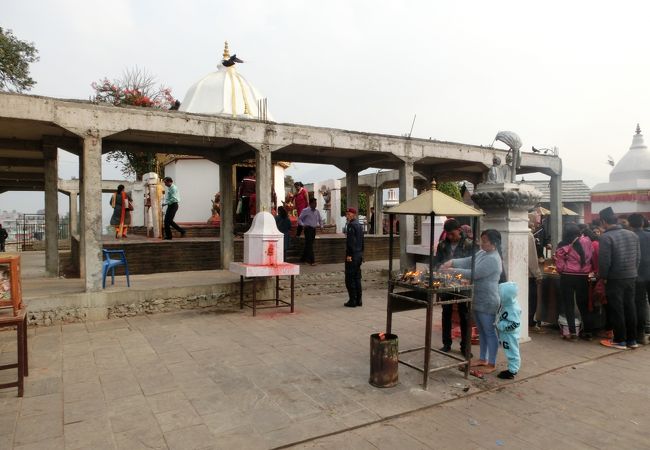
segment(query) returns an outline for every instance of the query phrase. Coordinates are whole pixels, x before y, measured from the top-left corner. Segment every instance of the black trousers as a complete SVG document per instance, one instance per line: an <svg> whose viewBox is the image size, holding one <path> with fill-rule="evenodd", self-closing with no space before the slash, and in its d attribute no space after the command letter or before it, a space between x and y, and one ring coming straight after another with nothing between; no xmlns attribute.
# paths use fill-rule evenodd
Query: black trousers
<svg viewBox="0 0 650 450"><path fill-rule="evenodd" d="M575 321L575 305L577 304L581 317L583 330L588 333L593 332L594 327L593 322L594 322L588 309L589 281L587 275L575 275L561 274L560 279L560 290L562 299L562 303L569 330L571 334L576 334Z"/></svg>
<svg viewBox="0 0 650 450"><path fill-rule="evenodd" d="M635 301L635 278L628 279L608 279L606 285L607 311L610 323L612 325L614 333L614 342L620 343L624 343L636 340L637 324Z"/></svg>
<svg viewBox="0 0 650 450"><path fill-rule="evenodd" d="M352 261L345 261L345 282L349 297L349 302L361 307L362 303L361 269L362 259L362 255L352 256Z"/></svg>
<svg viewBox="0 0 650 450"><path fill-rule="evenodd" d="M164 233L166 239L172 239L172 235L171 228L173 228L179 232L184 234L184 230L174 222L174 218L179 206L178 203L170 203L167 207L165 214L164 221Z"/></svg>
<svg viewBox="0 0 650 450"><path fill-rule="evenodd" d="M315 261L313 246L316 234L316 229L313 227L305 226L304 229L305 242L304 245L303 254L301 258L301 261L313 264Z"/></svg>
<svg viewBox="0 0 650 450"><path fill-rule="evenodd" d="M442 305L442 337L443 345L451 347L452 343L452 338L451 334L452 330L452 323L453 305L450 304ZM465 349L466 345L465 338L467 334L468 324L468 314L467 303L459 303L457 304L461 333L461 349Z"/></svg>
<svg viewBox="0 0 650 450"><path fill-rule="evenodd" d="M648 300L650 297L650 282L644 281L637 281L635 285L635 302L637 322L637 341L643 338L649 324L647 322L649 305Z"/></svg>
<svg viewBox="0 0 650 450"><path fill-rule="evenodd" d="M0 241L0 251L3 252L5 251L5 240L1 240L3 241Z"/></svg>
<svg viewBox="0 0 650 450"><path fill-rule="evenodd" d="M532 277L528 277L528 308L529 306L528 315L528 320L529 326L534 326L537 324L534 317L536 312L538 299L537 298L537 283L536 278Z"/></svg>

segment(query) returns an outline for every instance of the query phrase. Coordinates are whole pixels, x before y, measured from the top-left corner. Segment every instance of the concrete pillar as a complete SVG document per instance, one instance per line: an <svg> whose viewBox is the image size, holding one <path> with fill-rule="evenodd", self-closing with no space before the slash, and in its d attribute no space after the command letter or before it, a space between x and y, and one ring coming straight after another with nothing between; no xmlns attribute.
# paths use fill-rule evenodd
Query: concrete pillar
<svg viewBox="0 0 650 450"><path fill-rule="evenodd" d="M102 192L101 175L102 171L101 150L101 138L96 135L89 135L84 138L81 158L83 162L83 171L82 175L83 185L83 202L81 208L81 241L83 245L83 251L81 255L84 265L85 290L88 292L101 290L102 286L102 213L101 200Z"/></svg>
<svg viewBox="0 0 650 450"><path fill-rule="evenodd" d="M562 235L562 179L561 175L552 175L550 182L550 208L551 214L549 219L551 231L551 242L553 246L553 249L556 249Z"/></svg>
<svg viewBox="0 0 650 450"><path fill-rule="evenodd" d="M57 148L53 146L43 146L44 160L45 202L45 266L48 277L58 277L59 269L58 234L58 169Z"/></svg>
<svg viewBox="0 0 650 450"><path fill-rule="evenodd" d="M78 191L71 191L69 195L69 219L70 235L73 236L73 235L78 237L79 229L78 203Z"/></svg>
<svg viewBox="0 0 650 450"><path fill-rule="evenodd" d="M231 163L221 162L219 165L219 178L221 198L220 235L220 254L221 268L227 271L234 258L234 199L235 195L233 187L233 167Z"/></svg>
<svg viewBox="0 0 650 450"><path fill-rule="evenodd" d="M78 238L79 242L79 258L78 265L81 279L85 279L85 245L83 223L82 211L84 207L85 196L84 192L85 184L83 174L85 165L83 155L83 149L82 149L79 156L79 212Z"/></svg>
<svg viewBox="0 0 650 450"><path fill-rule="evenodd" d="M508 280L516 283L518 287L518 300L522 311L521 320L521 331L520 342L530 341L528 327L528 209L534 206L541 198L541 193L529 185L508 183L496 183L492 184L479 184L472 198L486 214L481 221L481 231L489 229L495 229L501 233L502 241L502 251L504 266Z"/></svg>
<svg viewBox="0 0 650 450"><path fill-rule="evenodd" d="M398 215L399 222L400 242L400 271L409 270L415 266L415 262L414 255L410 255L406 253L407 246L414 244L414 216L410 215ZM401 165L399 169L399 199L400 203L412 199L414 190L414 166L412 160L406 160Z"/></svg>
<svg viewBox="0 0 650 450"><path fill-rule="evenodd" d="M383 201L384 203L383 194L383 186L378 186L375 197L375 232L378 236L383 234L383 222L384 218L383 209Z"/></svg>
<svg viewBox="0 0 650 450"><path fill-rule="evenodd" d="M352 207L358 209L358 198L359 194L358 179L358 170L355 168L351 168L346 171L346 203L347 207Z"/></svg>
<svg viewBox="0 0 650 450"><path fill-rule="evenodd" d="M273 168L270 149L268 145L262 145L256 152L256 211L259 212L264 211L271 212L271 190L273 183ZM222 193L222 199L224 197Z"/></svg>

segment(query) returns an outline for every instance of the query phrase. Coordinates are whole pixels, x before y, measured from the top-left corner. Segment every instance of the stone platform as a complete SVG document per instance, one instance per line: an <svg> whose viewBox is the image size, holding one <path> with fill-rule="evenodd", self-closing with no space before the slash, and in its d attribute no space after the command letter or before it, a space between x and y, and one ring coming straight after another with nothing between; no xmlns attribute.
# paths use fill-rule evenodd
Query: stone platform
<svg viewBox="0 0 650 450"><path fill-rule="evenodd" d="M239 275L223 270L190 271L132 275L130 289L126 285L125 276L116 276L115 286L110 286L110 278L105 290L93 293L84 292L83 281L77 278L45 278L44 273L44 252L25 252L21 253L23 273L23 297L28 307L30 324L49 325L64 322L79 322L117 317L125 317L184 309L216 308L222 310L236 310L239 304ZM300 266L300 275L295 279L296 303L300 302L302 297L323 294L340 295L345 292L343 263L312 266L306 265ZM363 264L364 286L385 286L387 261L376 261ZM281 287L288 286L288 280L282 280Z"/></svg>

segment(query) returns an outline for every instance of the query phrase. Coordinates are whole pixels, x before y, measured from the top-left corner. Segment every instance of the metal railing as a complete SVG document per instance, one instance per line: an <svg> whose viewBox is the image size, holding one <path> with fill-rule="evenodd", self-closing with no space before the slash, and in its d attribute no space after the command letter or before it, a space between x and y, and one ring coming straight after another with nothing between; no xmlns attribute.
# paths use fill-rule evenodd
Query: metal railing
<svg viewBox="0 0 650 450"><path fill-rule="evenodd" d="M3 226L7 231L9 235L7 242L8 245L14 244L17 251L25 251L43 249L45 244L45 219L44 214L25 214L22 218L14 221L4 221ZM66 240L70 238L69 227L69 218L59 219L57 235L58 240Z"/></svg>

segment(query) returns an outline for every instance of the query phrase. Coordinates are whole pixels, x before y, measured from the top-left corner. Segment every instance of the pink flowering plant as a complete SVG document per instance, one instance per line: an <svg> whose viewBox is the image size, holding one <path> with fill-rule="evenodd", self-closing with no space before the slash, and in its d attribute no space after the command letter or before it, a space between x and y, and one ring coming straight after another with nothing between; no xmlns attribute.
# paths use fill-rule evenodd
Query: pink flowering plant
<svg viewBox="0 0 650 450"><path fill-rule="evenodd" d="M94 91L93 101L97 103L105 103L117 106L136 106L168 110L178 108L179 103L173 98L170 88L162 86L157 87L155 78L149 75L146 71L136 68L125 71L121 79L110 81L107 77L91 84ZM107 159L108 163L114 163L116 168L120 168L123 174L129 178L133 176L140 181L144 173L155 171L161 174L162 168L158 156L152 152L133 152L125 150L115 150L108 153Z"/></svg>
<svg viewBox="0 0 650 450"><path fill-rule="evenodd" d="M145 71L137 68L125 71L121 79L112 81L107 78L91 83L94 93L93 101L100 103L108 103L118 106L131 106L150 107L160 109L169 109L174 105L175 101L170 88L163 86L155 87L156 80Z"/></svg>

